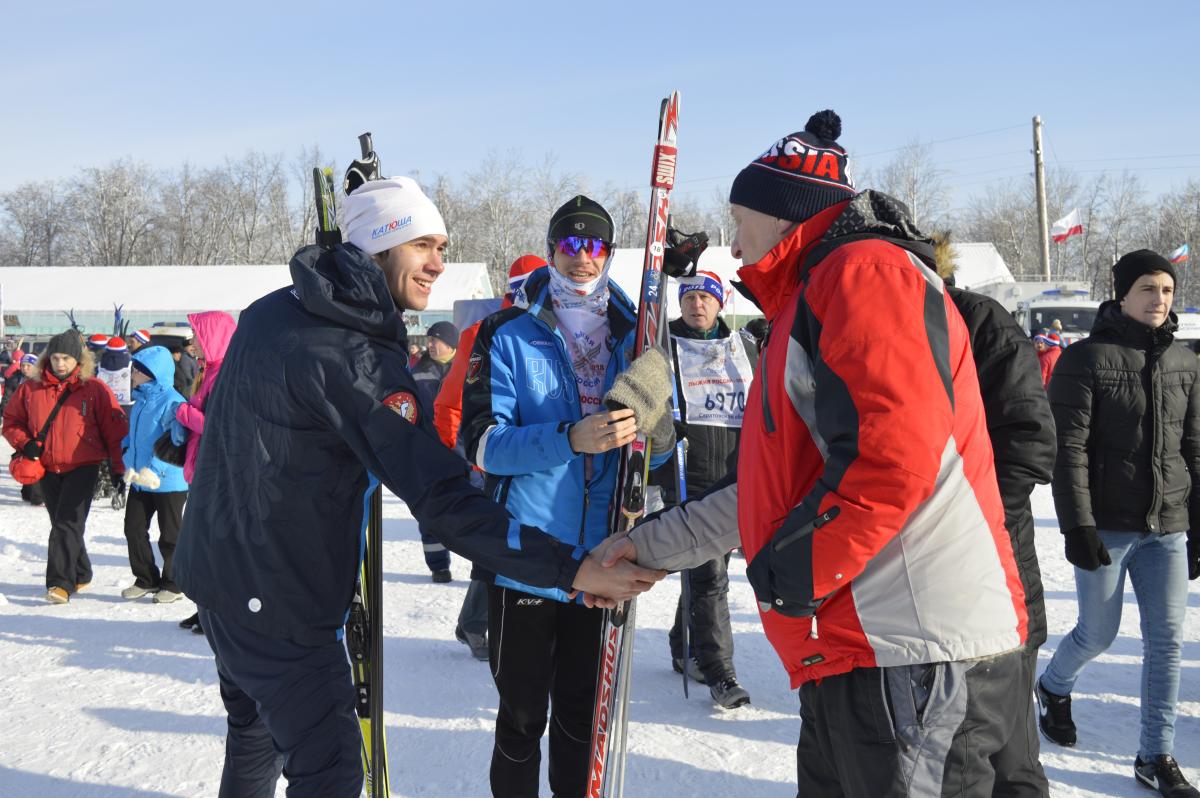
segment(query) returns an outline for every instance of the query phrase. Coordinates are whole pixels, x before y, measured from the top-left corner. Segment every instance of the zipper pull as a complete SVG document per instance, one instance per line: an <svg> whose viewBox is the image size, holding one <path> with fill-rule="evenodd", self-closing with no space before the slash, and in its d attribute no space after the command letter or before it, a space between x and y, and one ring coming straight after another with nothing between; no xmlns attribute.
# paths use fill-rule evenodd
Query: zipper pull
<svg viewBox="0 0 1200 798"><path fill-rule="evenodd" d="M840 506L835 505L817 518L814 522L814 528L819 528L830 521L836 518L840 513Z"/></svg>
<svg viewBox="0 0 1200 798"><path fill-rule="evenodd" d="M819 639L818 628L818 621L815 612L811 619L811 633L810 635L811 639Z"/></svg>

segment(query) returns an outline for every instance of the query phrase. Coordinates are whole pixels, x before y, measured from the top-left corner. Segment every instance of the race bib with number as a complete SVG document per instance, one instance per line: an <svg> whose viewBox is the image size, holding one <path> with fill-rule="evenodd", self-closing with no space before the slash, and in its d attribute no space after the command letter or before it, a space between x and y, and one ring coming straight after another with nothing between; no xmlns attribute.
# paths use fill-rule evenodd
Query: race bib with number
<svg viewBox="0 0 1200 798"><path fill-rule="evenodd" d="M686 423L691 424L739 428L742 426L746 400L753 377L753 368L739 334L735 333L724 339L702 340L674 337L684 402L686 406Z"/></svg>
<svg viewBox="0 0 1200 798"><path fill-rule="evenodd" d="M131 390L131 367L127 365L124 369L114 370L98 369L96 374L99 379L109 386L120 405L129 405L133 402Z"/></svg>

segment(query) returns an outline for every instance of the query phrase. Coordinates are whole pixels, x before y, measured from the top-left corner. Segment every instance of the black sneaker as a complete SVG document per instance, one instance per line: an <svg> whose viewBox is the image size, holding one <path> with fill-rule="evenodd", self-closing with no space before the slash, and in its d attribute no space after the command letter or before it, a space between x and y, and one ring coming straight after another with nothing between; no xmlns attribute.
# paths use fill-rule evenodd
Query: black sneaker
<svg viewBox="0 0 1200 798"><path fill-rule="evenodd" d="M694 656L688 659L687 668L688 676L695 681L704 684L708 683L700 668L698 661ZM676 657L672 657L672 665L674 672L682 674L684 671L684 662L682 658Z"/></svg>
<svg viewBox="0 0 1200 798"><path fill-rule="evenodd" d="M1176 760L1170 755L1165 754L1153 757L1148 763L1139 756L1135 759L1134 774L1137 781L1148 788L1158 790L1161 795L1167 798L1200 798L1200 792L1189 783L1183 775Z"/></svg>
<svg viewBox="0 0 1200 798"><path fill-rule="evenodd" d="M717 683L710 686L710 693L714 701L723 709L734 709L750 703L750 697L747 691L739 684L735 678L730 677L723 679Z"/></svg>
<svg viewBox="0 0 1200 798"><path fill-rule="evenodd" d="M1069 747L1074 746L1077 740L1077 730L1071 715L1071 699L1069 695L1062 696L1046 691L1039 678L1036 684L1035 692L1040 714L1039 725L1042 734L1050 741L1061 746Z"/></svg>
<svg viewBox="0 0 1200 798"><path fill-rule="evenodd" d="M199 623L198 617L198 613L193 613L192 615L179 622L179 627L185 629L190 629Z"/></svg>
<svg viewBox="0 0 1200 798"><path fill-rule="evenodd" d="M448 569L441 569L431 572L431 581L434 583L448 583L452 581L452 572Z"/></svg>

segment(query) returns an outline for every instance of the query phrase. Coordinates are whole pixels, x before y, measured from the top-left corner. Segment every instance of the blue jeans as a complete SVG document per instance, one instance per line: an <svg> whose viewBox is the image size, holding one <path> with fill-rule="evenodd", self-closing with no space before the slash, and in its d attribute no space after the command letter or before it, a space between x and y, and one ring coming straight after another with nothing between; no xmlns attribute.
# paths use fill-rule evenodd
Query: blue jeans
<svg viewBox="0 0 1200 798"><path fill-rule="evenodd" d="M1075 628L1062 640L1040 680L1047 691L1061 695L1070 694L1079 675L1088 662L1109 648L1118 633L1122 613L1125 578L1129 574L1138 603L1143 647L1141 691L1141 730L1139 754L1144 758L1172 752L1179 685L1183 622L1187 600L1186 536L1182 533L1146 534L1100 530L1099 535L1113 562L1092 572L1075 568L1079 616Z"/></svg>

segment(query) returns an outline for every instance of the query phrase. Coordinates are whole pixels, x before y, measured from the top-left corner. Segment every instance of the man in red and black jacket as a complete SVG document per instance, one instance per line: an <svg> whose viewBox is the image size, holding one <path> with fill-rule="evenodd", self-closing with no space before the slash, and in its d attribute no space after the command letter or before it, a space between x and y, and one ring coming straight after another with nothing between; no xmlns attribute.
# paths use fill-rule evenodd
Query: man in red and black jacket
<svg viewBox="0 0 1200 798"><path fill-rule="evenodd" d="M825 110L811 118L803 131L783 137L739 174L730 192L731 212L738 226L732 252L744 261L739 276L772 325L746 405L736 483L672 510L634 530L627 542L609 543L608 561L622 555L659 568L687 568L741 544L767 635L800 693L802 726L797 753L799 787L805 796L991 795L992 757L1016 731L1020 715L1009 711L1021 684L1022 647L1028 634L1024 595L1005 521L968 330L935 271L931 242L914 227L903 204L877 192L857 193L849 178L838 115Z"/></svg>

